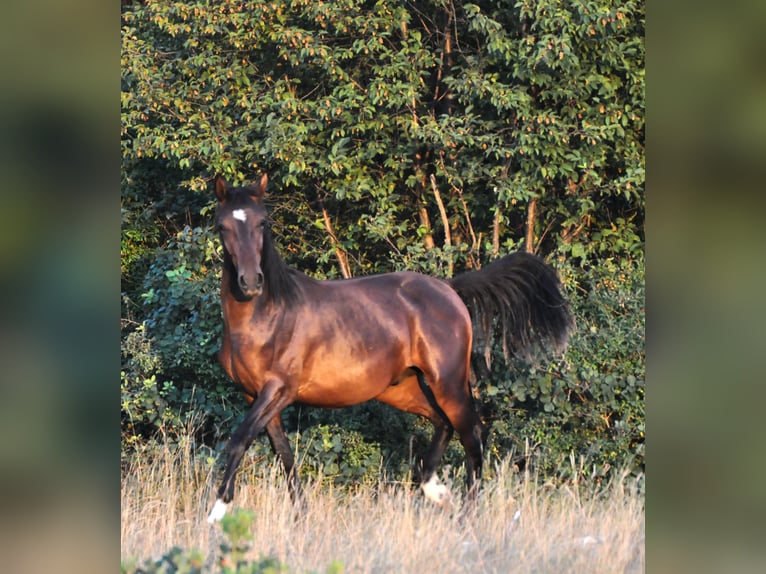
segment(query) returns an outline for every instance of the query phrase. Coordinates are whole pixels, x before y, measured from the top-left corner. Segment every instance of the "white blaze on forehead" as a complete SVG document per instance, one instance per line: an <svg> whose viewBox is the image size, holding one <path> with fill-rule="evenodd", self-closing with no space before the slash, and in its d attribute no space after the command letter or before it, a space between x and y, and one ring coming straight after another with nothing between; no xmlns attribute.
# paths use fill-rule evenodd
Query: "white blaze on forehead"
<svg viewBox="0 0 766 574"><path fill-rule="evenodd" d="M241 209L237 209L232 212L232 216L236 219L240 221L245 222L247 218L245 210Z"/></svg>

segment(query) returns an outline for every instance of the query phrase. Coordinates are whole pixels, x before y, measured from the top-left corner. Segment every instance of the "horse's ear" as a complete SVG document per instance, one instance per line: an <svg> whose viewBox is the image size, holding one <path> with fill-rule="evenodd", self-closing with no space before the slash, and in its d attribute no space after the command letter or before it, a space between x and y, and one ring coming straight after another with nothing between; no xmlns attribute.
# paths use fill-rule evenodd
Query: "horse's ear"
<svg viewBox="0 0 766 574"><path fill-rule="evenodd" d="M225 179L221 175L217 175L215 181L215 194L219 202L222 202L226 199L229 187L229 186Z"/></svg>
<svg viewBox="0 0 766 574"><path fill-rule="evenodd" d="M263 198L266 193L266 189L268 182L268 174L264 173L257 184L250 185L246 187L250 195L258 199Z"/></svg>

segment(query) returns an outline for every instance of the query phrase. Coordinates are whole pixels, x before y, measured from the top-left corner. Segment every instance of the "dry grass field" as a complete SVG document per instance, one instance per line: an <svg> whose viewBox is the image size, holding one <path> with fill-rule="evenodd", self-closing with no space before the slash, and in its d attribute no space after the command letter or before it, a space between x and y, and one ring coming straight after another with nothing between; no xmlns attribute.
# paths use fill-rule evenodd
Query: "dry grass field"
<svg viewBox="0 0 766 574"><path fill-rule="evenodd" d="M442 508L430 503L411 485L382 482L352 490L335 488L326 481L316 480L304 483L308 509L298 520L286 492L285 480L276 464L267 465L246 459L240 474L233 508L246 508L254 514L251 546L248 556L255 560L271 555L289 567L292 573L323 572L334 562L341 562L345 573L558 573L573 572L602 573L643 572L645 567L643 497L621 479L599 489L583 485L541 485L527 474L514 472L504 463L493 464L473 514L463 512L460 494L463 481L450 486L455 494L451 507ZM221 525L209 526L205 519L214 501L216 480L210 462L195 461L190 449L183 447L158 453L152 460L127 465L123 473L121 495L121 559L137 558L139 563L159 557L175 546L200 549L212 566L222 538Z"/></svg>

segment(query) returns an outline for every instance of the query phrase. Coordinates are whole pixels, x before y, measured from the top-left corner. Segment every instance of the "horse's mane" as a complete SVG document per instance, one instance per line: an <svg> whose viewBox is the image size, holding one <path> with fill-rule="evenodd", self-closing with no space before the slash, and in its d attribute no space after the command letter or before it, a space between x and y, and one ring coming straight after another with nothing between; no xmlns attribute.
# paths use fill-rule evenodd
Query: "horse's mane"
<svg viewBox="0 0 766 574"><path fill-rule="evenodd" d="M298 279L302 274L288 266L282 258L275 245L271 229L267 226L264 231L261 265L264 276L265 288L265 296L275 303L283 303L289 306L298 302L301 298L301 291Z"/></svg>

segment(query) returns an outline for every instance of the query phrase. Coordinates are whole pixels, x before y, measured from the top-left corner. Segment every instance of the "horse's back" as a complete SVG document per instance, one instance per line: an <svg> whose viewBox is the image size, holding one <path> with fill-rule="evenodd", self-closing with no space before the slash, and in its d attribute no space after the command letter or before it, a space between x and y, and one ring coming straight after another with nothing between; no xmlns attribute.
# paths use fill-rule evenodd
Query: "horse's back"
<svg viewBox="0 0 766 574"><path fill-rule="evenodd" d="M467 321L470 325L470 316L468 310L460 297L449 284L442 280L411 271L401 271L377 275L333 281L314 281L316 290L309 298L331 313L345 314L351 308L364 309L363 315L375 321L381 321L387 317L398 316L410 320L418 318L429 321L436 317L451 323Z"/></svg>

